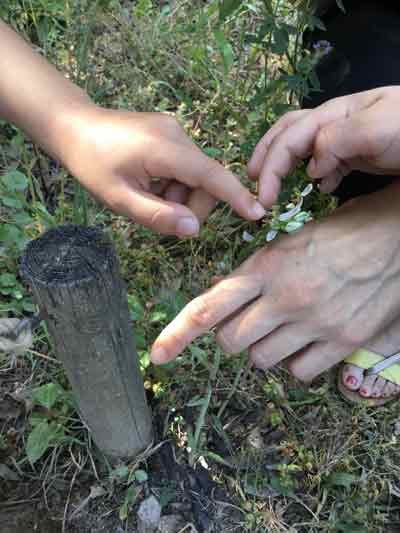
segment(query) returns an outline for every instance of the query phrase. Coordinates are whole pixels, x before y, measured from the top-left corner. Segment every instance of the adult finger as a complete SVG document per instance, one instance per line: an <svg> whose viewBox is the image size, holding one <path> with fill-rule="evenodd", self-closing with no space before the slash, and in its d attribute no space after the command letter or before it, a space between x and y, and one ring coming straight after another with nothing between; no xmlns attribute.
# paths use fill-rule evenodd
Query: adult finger
<svg viewBox="0 0 400 533"><path fill-rule="evenodd" d="M291 357L287 361L287 366L290 372L298 379L305 382L309 382L320 374L341 361L353 351L356 347L351 347L338 343L322 341L313 343L307 347Z"/></svg>
<svg viewBox="0 0 400 533"><path fill-rule="evenodd" d="M247 188L242 185L237 177L216 161L208 157L195 146L190 147L185 144L168 142L159 147L156 153L149 154L149 157L145 164L145 170L151 176L160 176L174 179L193 188L201 188L214 197L229 203L238 214L249 220L257 220L265 216L266 212L264 208L254 197Z"/></svg>
<svg viewBox="0 0 400 533"><path fill-rule="evenodd" d="M316 136L313 152L313 156L309 163L307 170L310 176L314 178L322 178L335 172L339 172L343 174L350 173L350 169L347 162L364 157L373 159L375 155L373 138L375 133L379 130L381 118L375 109L361 111L352 115L352 116L339 119L321 129Z"/></svg>
<svg viewBox="0 0 400 533"><path fill-rule="evenodd" d="M285 324L275 330L250 347L249 354L251 359L256 367L265 370L272 367L288 357L302 349L313 341L313 335L308 327L302 326L296 323L291 324Z"/></svg>
<svg viewBox="0 0 400 533"><path fill-rule="evenodd" d="M344 177L350 173L350 170L343 171L338 169L336 169L323 178L319 186L321 191L326 194L334 192L340 184Z"/></svg>
<svg viewBox="0 0 400 533"><path fill-rule="evenodd" d="M356 112L370 99L370 95L352 95L332 100L313 110L289 126L280 134L276 136L270 145L266 155L260 175L259 198L263 205L270 206L275 203L280 189L281 179L294 170L299 161L312 155L317 136L321 130L333 122L347 117ZM315 175L312 163L308 168L311 177L322 177L322 175ZM333 164L330 168L331 172L335 168Z"/></svg>
<svg viewBox="0 0 400 533"><path fill-rule="evenodd" d="M255 301L230 320L227 321L218 331L216 339L221 348L228 353L238 353L247 348L261 339L280 326L285 321L285 315L278 301L264 297Z"/></svg>
<svg viewBox="0 0 400 533"><path fill-rule="evenodd" d="M241 275L237 273L224 279L205 293L191 301L179 314L162 332L153 345L151 352L151 360L157 364L164 363L173 359L183 351L195 338L211 329L217 324L233 313L243 305L259 296L261 288L258 277L247 275Z"/></svg>
<svg viewBox="0 0 400 533"><path fill-rule="evenodd" d="M256 147L248 164L248 173L250 178L254 180L258 180L267 151L274 138L287 128L309 113L311 112L308 108L303 110L298 110L289 112L282 116L268 131L257 144Z"/></svg>

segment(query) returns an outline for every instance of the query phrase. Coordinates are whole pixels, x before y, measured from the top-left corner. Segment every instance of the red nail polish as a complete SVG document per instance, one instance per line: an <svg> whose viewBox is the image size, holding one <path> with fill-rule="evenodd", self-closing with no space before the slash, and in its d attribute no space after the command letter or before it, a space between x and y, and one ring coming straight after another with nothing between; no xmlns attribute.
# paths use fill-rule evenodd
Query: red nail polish
<svg viewBox="0 0 400 533"><path fill-rule="evenodd" d="M353 386L356 385L357 381L355 377L351 375L349 375L346 379L346 383Z"/></svg>

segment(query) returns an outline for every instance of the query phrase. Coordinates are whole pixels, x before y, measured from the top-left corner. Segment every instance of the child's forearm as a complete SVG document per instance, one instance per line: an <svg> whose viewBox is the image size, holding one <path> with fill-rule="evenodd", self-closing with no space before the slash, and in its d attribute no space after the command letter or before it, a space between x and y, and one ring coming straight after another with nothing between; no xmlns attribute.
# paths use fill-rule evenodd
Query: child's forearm
<svg viewBox="0 0 400 533"><path fill-rule="evenodd" d="M34 52L27 43L2 21L0 21L0 116L13 123L25 131L33 140L39 144L49 153L62 161L63 157L63 149L62 142L64 126L75 113L91 104L89 97L85 92L68 80L44 59L39 54Z"/></svg>

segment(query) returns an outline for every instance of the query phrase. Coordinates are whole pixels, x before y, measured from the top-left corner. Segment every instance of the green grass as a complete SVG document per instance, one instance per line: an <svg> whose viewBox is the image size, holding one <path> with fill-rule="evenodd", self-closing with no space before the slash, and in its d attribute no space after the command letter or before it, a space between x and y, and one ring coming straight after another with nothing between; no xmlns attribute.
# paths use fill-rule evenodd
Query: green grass
<svg viewBox="0 0 400 533"><path fill-rule="evenodd" d="M399 432L396 410L390 406L374 410L347 405L337 394L334 370L308 388L294 381L284 370L277 369L266 374L246 368L246 354L233 358L217 350L212 333L196 341L177 361L158 369L148 364L148 349L155 337L187 301L210 285L211 277L228 273L253 251L254 244L243 245L243 229L256 233L262 228L244 222L221 205L210 218L198 239L183 241L157 235L103 209L76 188L71 177L12 127L4 124L0 133L1 166L5 173L19 171L18 187L12 187L4 176L1 182L0 311L3 316L21 316L34 309L29 293L18 276L18 258L26 242L53 225L69 221L105 223L119 253L123 277L127 284L130 309L135 326L145 385L151 396L154 416L161 424L163 438L172 440L180 465L207 465L215 482L231 496L230 513L224 508L218 531L261 532L395 532L400 527ZM216 2L179 1L170 5L149 0L135 2L59 2L14 0L1 12L102 105L140 111L163 111L175 114L200 147L244 177L249 154L266 126L310 89L312 60L300 54L294 33L287 42L283 23L301 30L305 23L285 2L272 2L275 29L257 42L260 26L267 16L262 4L252 2L253 10L243 8L220 19ZM59 483L62 503L48 503L68 532L75 530L63 518L64 506L80 504L93 486L103 489L87 504L94 514L122 518L126 527L134 525L136 508L154 474L149 456L114 469L99 455L77 413L63 370L54 359L52 346L44 327L36 335L34 350L16 358L1 355L0 372L10 378L1 385L0 401L8 401L11 393L23 404L17 418L0 419L0 461L17 468L22 481L38 486L41 501ZM169 513L170 505L179 498L179 488L165 480L158 493ZM332 199L315 194L310 207L316 217L332 209ZM296 182L286 181L285 195L289 197ZM33 433L40 423L41 433Z"/></svg>

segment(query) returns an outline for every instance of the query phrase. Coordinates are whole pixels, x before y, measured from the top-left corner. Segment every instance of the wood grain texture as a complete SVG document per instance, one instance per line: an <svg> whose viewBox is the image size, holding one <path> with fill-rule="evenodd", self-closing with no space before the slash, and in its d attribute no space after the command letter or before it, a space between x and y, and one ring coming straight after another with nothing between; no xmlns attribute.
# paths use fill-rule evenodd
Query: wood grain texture
<svg viewBox="0 0 400 533"><path fill-rule="evenodd" d="M68 225L51 230L28 245L21 264L22 274L31 286L42 317L45 321L54 343L56 355L63 363L74 393L77 399L81 415L89 428L97 445L110 459L131 458L147 447L152 441L152 427L150 411L147 404L134 341L133 327L130 321L125 287L120 275L118 262L112 245L99 229Z"/></svg>

